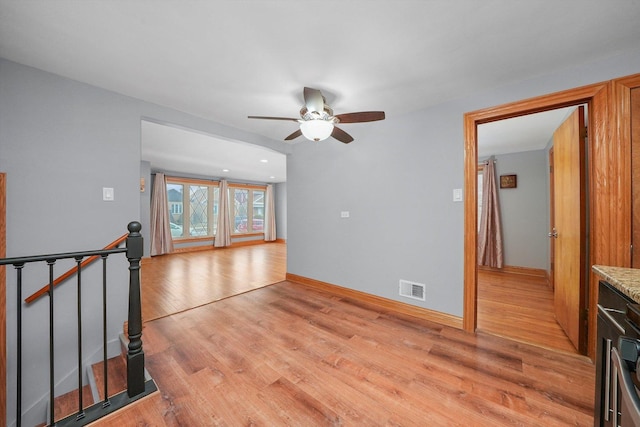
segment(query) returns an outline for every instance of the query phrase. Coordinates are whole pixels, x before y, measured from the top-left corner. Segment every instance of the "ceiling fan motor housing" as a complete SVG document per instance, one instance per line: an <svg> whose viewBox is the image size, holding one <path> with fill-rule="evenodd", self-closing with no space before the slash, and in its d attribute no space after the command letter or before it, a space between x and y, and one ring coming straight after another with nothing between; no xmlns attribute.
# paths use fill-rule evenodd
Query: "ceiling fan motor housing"
<svg viewBox="0 0 640 427"><path fill-rule="evenodd" d="M306 106L302 107L300 111L300 115L303 121L318 120L323 120L331 122L335 124L339 123L339 119L333 116L333 110L329 106L325 104L324 111L320 112L309 112Z"/></svg>

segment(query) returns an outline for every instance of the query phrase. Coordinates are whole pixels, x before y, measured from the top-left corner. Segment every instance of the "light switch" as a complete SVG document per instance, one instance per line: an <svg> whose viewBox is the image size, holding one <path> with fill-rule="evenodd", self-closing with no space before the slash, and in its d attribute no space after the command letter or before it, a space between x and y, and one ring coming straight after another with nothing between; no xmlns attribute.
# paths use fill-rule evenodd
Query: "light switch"
<svg viewBox="0 0 640 427"><path fill-rule="evenodd" d="M341 218L349 218L350 216L350 212L348 211L341 211Z"/></svg>
<svg viewBox="0 0 640 427"><path fill-rule="evenodd" d="M114 201L114 188L110 188L104 187L103 190L103 201Z"/></svg>
<svg viewBox="0 0 640 427"><path fill-rule="evenodd" d="M453 189L453 201L456 202L460 202L463 200L463 196L462 189Z"/></svg>

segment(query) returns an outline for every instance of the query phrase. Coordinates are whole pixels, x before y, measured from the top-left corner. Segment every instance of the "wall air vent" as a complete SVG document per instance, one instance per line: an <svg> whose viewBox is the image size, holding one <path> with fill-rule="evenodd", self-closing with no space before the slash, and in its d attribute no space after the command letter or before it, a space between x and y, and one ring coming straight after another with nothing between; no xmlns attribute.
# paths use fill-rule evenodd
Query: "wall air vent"
<svg viewBox="0 0 640 427"><path fill-rule="evenodd" d="M423 284L408 281L404 280L399 280L399 295L410 298L424 301L426 300L425 289L425 285Z"/></svg>

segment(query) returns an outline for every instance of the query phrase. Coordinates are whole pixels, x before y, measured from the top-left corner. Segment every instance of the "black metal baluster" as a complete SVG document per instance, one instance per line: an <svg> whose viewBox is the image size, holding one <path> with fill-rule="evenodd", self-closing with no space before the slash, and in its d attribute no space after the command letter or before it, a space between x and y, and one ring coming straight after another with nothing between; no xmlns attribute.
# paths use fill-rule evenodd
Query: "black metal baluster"
<svg viewBox="0 0 640 427"><path fill-rule="evenodd" d="M0 266L13 265L16 270L16 314L17 341L16 346L17 366L16 379L16 427L22 427L23 361L24 346L23 339L23 269L27 263L46 262L49 272L49 280L45 287L26 300L30 303L45 292L49 297L49 412L46 423L50 426L70 426L92 422L104 415L105 407L108 414L115 406L119 408L158 389L152 381L145 383L144 356L142 341L142 323L140 293L140 263L143 253L143 239L140 233L141 227L140 222L131 222L128 227L129 231L126 248L122 249L109 246L110 249L8 258L0 258ZM55 393L55 300L54 296L55 286L75 272L77 276L78 358L79 409L78 413L56 422ZM89 256L93 257L100 256L103 260L103 349L105 382L104 387L105 398L101 405L93 405L85 410L83 402L83 375L82 293L81 270L83 264L82 260ZM129 341L127 359L127 391L113 399L109 399L108 383L107 308L107 259L109 255L125 252L129 263L129 324L128 333ZM75 259L78 265L54 281L55 273L55 265L59 259Z"/></svg>
<svg viewBox="0 0 640 427"><path fill-rule="evenodd" d="M16 405L16 427L21 427L21 417L22 419L21 410L22 386L22 379L21 375L22 369L22 270L24 266L24 263L15 265L17 276L17 298L16 302L17 312L17 360L16 362L17 366Z"/></svg>
<svg viewBox="0 0 640 427"><path fill-rule="evenodd" d="M83 257L79 256L75 258L77 265L77 322L78 344L78 412L76 418L77 420L84 418L83 391L83 374L82 345L82 303L81 290L82 286L81 279L81 274L82 268L81 263Z"/></svg>
<svg viewBox="0 0 640 427"><path fill-rule="evenodd" d="M108 358L107 351L107 259L108 255L102 255L103 265L103 363L104 389L104 393L103 408L110 406L110 402L108 392L108 379L107 374L108 370L107 363L108 363L107 356Z"/></svg>
<svg viewBox="0 0 640 427"><path fill-rule="evenodd" d="M56 259L50 259L46 261L49 268L49 288L48 292L49 296L49 334L50 360L49 364L50 374L50 415L49 426L55 426L55 409L54 402L55 398L54 385L54 313L54 264L56 263Z"/></svg>

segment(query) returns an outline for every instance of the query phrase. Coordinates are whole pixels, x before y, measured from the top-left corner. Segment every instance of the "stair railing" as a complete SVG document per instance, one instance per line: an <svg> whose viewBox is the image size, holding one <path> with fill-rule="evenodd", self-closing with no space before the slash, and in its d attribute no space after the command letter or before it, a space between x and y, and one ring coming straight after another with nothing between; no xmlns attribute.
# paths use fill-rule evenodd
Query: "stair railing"
<svg viewBox="0 0 640 427"><path fill-rule="evenodd" d="M53 286L56 287L75 274L79 271L79 268L83 268L96 261L102 256L100 255L92 255L81 261L80 266L77 265L68 270L53 281ZM24 300L29 305L34 302L44 295L48 294L50 285L47 284ZM128 238L128 233L126 233L102 249L104 250L117 248Z"/></svg>
<svg viewBox="0 0 640 427"><path fill-rule="evenodd" d="M16 329L17 333L16 360L16 426L21 427L22 413L22 296L23 271L26 265L31 263L46 262L49 272L49 283L44 294L49 295L49 414L48 425L64 426L69 425L79 426L88 424L156 390L153 380L145 380L144 355L142 344L142 324L140 290L140 263L143 253L143 239L140 233L141 226L140 222L132 222L128 224L125 248L118 248L119 243L111 243L116 247L98 250L0 259L0 265L12 265L16 272L17 300L17 310ZM56 285L72 275L67 272L62 280L54 279L54 267L57 260L74 259L76 263L75 272L77 276L78 365L78 412L60 421L55 422L54 389L54 290ZM82 394L83 382L81 293L82 287L82 268L88 264L87 260L94 260L100 258L103 262L102 286L103 292L103 336L105 381L104 400L85 409L83 405ZM128 350L127 355L127 390L109 399L107 388L107 333L106 329L107 315L106 289L107 285L107 258L112 254L125 253L129 263Z"/></svg>

